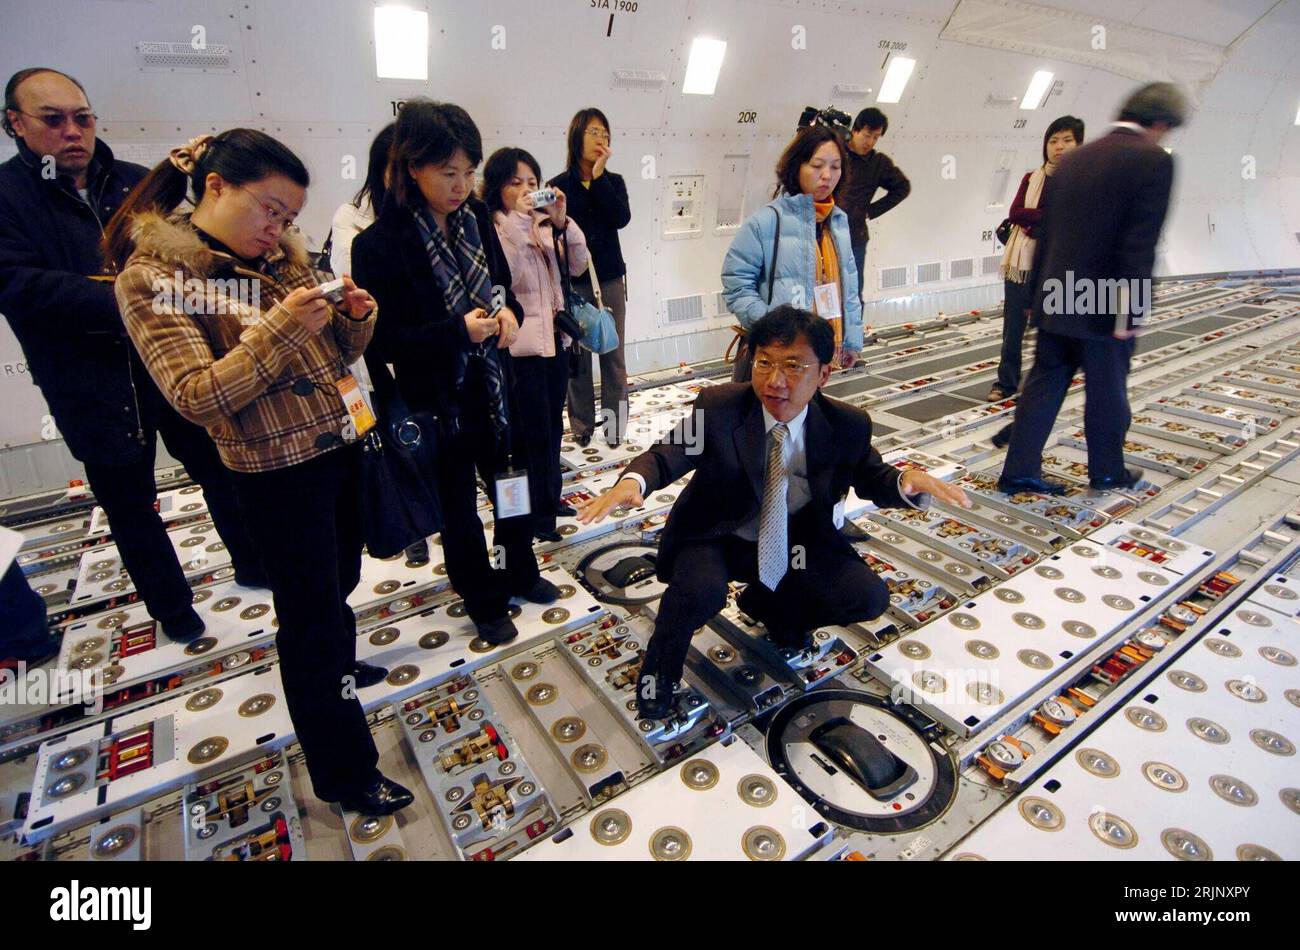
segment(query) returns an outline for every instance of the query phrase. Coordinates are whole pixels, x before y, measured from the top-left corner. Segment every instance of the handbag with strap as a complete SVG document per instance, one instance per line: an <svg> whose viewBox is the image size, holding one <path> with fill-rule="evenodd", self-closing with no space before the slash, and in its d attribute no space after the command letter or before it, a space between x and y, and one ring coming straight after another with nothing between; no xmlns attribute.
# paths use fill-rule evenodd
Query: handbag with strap
<svg viewBox="0 0 1300 950"><path fill-rule="evenodd" d="M752 369L753 355L747 343L747 331L741 325L733 325L732 328L736 335L728 348L724 358L731 362L733 349L735 353L732 375L732 382L749 382L752 378ZM773 206L776 222L773 243L772 263L768 277L767 305L770 311L773 293L781 227L781 217L779 211Z"/></svg>
<svg viewBox="0 0 1300 950"><path fill-rule="evenodd" d="M999 224L995 230L995 235L999 243L1005 246L1009 241L1013 224L1008 216Z"/></svg>
<svg viewBox="0 0 1300 950"><path fill-rule="evenodd" d="M380 403L379 424L363 437L361 514L363 537L370 555L381 558L396 555L412 544L442 530L444 519L436 487L437 417L431 412L412 412L401 397L391 374L382 365L370 367L376 386L376 400Z"/></svg>
<svg viewBox="0 0 1300 950"><path fill-rule="evenodd" d="M566 264L567 260L567 243L564 255L561 255L560 247L565 231L553 231L553 249L561 284L561 295L566 307L555 313L554 322L556 328L567 335L576 344L581 344L584 334L583 328L568 310L569 303L572 292L570 277Z"/></svg>
<svg viewBox="0 0 1300 950"><path fill-rule="evenodd" d="M581 346L599 355L613 351L619 344L618 332L612 313L604 307L594 261L589 259L588 269L595 305L588 301L574 291L570 285L566 292L566 303L568 312L581 327L582 335L579 341ZM562 231L556 236L565 244L564 260L568 259L567 240ZM562 281L567 276L567 268L561 265Z"/></svg>

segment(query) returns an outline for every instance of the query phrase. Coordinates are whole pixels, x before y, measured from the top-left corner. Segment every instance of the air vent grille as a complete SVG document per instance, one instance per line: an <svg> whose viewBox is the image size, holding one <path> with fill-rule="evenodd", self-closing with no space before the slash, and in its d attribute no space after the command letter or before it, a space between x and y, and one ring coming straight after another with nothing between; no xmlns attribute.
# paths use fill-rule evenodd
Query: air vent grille
<svg viewBox="0 0 1300 950"><path fill-rule="evenodd" d="M148 42L139 42L138 51L141 67L148 70L167 70L230 71L232 67L232 48L224 45L210 45L202 49L195 49L190 43Z"/></svg>
<svg viewBox="0 0 1300 950"><path fill-rule="evenodd" d="M908 269L906 265L879 269L879 289L888 290L906 286L908 282Z"/></svg>

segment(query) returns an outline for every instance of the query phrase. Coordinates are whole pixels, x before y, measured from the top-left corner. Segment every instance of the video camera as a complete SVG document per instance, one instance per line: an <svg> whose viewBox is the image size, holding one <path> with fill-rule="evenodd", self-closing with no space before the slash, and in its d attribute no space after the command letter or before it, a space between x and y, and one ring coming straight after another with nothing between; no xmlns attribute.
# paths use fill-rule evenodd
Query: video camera
<svg viewBox="0 0 1300 950"><path fill-rule="evenodd" d="M852 118L849 114L831 107L820 110L812 106L804 108L798 122L798 129L818 125L826 126L839 132L841 136L847 139L850 135Z"/></svg>

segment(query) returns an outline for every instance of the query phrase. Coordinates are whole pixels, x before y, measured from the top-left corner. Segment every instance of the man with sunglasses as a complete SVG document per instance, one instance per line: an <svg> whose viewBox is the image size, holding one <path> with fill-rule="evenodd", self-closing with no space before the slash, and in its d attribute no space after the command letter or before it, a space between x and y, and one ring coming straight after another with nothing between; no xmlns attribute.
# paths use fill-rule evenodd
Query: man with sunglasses
<svg viewBox="0 0 1300 950"><path fill-rule="evenodd" d="M882 507L928 507L929 496L970 508L966 493L918 470L901 471L884 463L871 445L872 422L866 412L819 393L829 378L835 347L832 325L813 314L783 304L755 322L747 338L755 354L752 382L721 385L702 390L691 415L657 444L631 462L616 485L581 508L579 521L598 521L615 507L640 508L645 497L693 471L694 476L674 505L660 540L656 575L667 584L640 672L637 699L641 718L662 719L670 715L692 634L725 606L728 582L739 579L748 585L737 602L744 612L763 623L775 644L795 650L811 649L813 629L875 618L888 606L888 590L834 526L834 509L850 488Z"/></svg>
<svg viewBox="0 0 1300 950"><path fill-rule="evenodd" d="M203 490L216 527L231 555L239 584L265 587L265 576L241 519L230 480L206 431L182 419L162 397L127 338L100 245L104 225L147 171L141 166L117 160L106 143L96 138L96 119L80 83L55 69L33 68L16 72L5 86L4 131L17 141L18 154L0 167L0 310L9 321L69 451L82 463L97 501L104 507L121 559L150 613L172 640L189 641L201 635L205 626L193 608L191 592L157 510L154 475L157 435Z"/></svg>

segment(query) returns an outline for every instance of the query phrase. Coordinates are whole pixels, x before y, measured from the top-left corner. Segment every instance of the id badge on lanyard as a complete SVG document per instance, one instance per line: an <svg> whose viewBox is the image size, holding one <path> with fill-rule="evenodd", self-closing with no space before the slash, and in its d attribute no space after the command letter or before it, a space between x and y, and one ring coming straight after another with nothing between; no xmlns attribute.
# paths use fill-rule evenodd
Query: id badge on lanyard
<svg viewBox="0 0 1300 950"><path fill-rule="evenodd" d="M498 520L531 514L530 496L527 471L510 469L495 478L495 513Z"/></svg>
<svg viewBox="0 0 1300 950"><path fill-rule="evenodd" d="M350 424L358 439L376 426L376 420L365 399L357 379L349 372L335 383L350 419Z"/></svg>
<svg viewBox="0 0 1300 950"><path fill-rule="evenodd" d="M839 286L837 282L830 282L814 286L814 296L817 315L827 319L834 319L843 317L840 301Z"/></svg>

